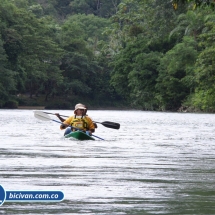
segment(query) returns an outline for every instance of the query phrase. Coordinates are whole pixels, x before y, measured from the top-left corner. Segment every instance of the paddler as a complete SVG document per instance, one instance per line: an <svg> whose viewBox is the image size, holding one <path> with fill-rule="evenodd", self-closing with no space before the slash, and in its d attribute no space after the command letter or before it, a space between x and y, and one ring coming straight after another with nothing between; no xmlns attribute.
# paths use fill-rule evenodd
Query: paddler
<svg viewBox="0 0 215 215"><path fill-rule="evenodd" d="M86 114L87 109L85 105L78 103L80 104L76 104L74 112L74 115L69 117L65 120L58 114L54 114L64 123L60 126L60 129L64 129L66 128L64 135L69 134L71 131L80 130L84 131L87 134L91 136L94 131L95 133L95 126L91 118L87 115ZM72 126L72 128L70 127L67 126Z"/></svg>

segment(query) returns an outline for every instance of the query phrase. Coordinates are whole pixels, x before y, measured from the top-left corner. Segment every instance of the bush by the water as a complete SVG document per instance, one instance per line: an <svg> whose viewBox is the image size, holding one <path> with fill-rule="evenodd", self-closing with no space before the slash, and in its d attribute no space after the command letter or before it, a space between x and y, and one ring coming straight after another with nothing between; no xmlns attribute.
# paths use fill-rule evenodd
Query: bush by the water
<svg viewBox="0 0 215 215"><path fill-rule="evenodd" d="M6 102L5 103L3 106L5 108L14 109L18 108L18 102L13 100L10 100Z"/></svg>
<svg viewBox="0 0 215 215"><path fill-rule="evenodd" d="M67 109L71 109L72 107L71 103L67 102L62 102L64 103L56 103L50 104L45 107L45 109L62 109L60 110Z"/></svg>

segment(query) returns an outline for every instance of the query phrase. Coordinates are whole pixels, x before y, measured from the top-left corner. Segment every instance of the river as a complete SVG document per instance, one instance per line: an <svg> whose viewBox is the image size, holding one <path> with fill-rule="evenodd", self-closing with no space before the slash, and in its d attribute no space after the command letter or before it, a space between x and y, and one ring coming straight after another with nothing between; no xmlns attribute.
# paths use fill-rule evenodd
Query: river
<svg viewBox="0 0 215 215"><path fill-rule="evenodd" d="M32 110L0 110L0 124L1 128L0 139L0 184L6 190L58 190L64 192L64 199L60 202L5 202L0 208L0 214L109 214L203 214L215 214L215 114L172 113L133 111L88 110L88 114L96 121L100 122L107 121L118 122L121 126L119 130L107 128L99 123L95 134L105 140L96 139L96 141L80 141L63 138L63 132L59 128L59 124L52 121L43 121L35 118ZM52 113L58 112L63 115L73 114L68 110L51 110ZM48 115L53 119L58 119L54 116Z"/></svg>

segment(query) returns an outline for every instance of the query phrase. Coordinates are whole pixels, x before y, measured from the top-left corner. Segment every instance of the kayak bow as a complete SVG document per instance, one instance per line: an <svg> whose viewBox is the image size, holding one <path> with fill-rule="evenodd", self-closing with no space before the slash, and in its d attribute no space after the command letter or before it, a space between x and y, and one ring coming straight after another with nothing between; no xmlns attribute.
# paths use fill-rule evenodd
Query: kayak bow
<svg viewBox="0 0 215 215"><path fill-rule="evenodd" d="M79 140L96 140L94 138L81 131L77 131L79 130L72 132L68 133L70 134L65 135L65 138L69 138L72 137Z"/></svg>

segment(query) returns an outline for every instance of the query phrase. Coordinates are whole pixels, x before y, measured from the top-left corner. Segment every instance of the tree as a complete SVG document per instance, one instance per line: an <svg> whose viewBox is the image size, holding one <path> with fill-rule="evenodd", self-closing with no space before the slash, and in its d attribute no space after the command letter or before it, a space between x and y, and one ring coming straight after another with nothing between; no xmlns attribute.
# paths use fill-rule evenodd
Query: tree
<svg viewBox="0 0 215 215"><path fill-rule="evenodd" d="M111 74L111 84L116 90L119 95L128 100L130 99L131 85L129 85L129 74L133 69L136 57L141 53L144 52L149 52L147 45L147 42L143 40L136 40L136 42L134 43L128 43L126 47L123 49L117 54L115 56L112 62L111 63L113 70Z"/></svg>
<svg viewBox="0 0 215 215"><path fill-rule="evenodd" d="M0 18L4 24L0 31L4 42L4 46L6 53L8 57L9 64L12 70L16 71L17 91L29 91L31 98L33 94L37 94L42 91L43 83L48 80L50 76L47 74L50 66L55 66L55 72L57 69L59 70L59 64L62 53L62 51L59 47L56 42L54 42L50 36L52 30L49 26L48 19L39 19L30 11L25 9L22 3L20 9L11 3L3 3L0 7L1 14L5 14L5 10L8 13ZM56 81L61 79L59 75ZM60 73L55 73L60 75Z"/></svg>
<svg viewBox="0 0 215 215"><path fill-rule="evenodd" d="M215 60L214 62L215 50L214 38L213 36L215 32L214 21L210 21L206 23L207 31L199 36L199 44L202 49L202 50L197 59L195 66L195 76L198 84L196 88L195 93L192 98L192 104L194 107L204 111L215 111L215 84L214 86L215 80Z"/></svg>
<svg viewBox="0 0 215 215"><path fill-rule="evenodd" d="M185 35L189 36L193 36L196 41L198 36L201 33L204 28L205 18L208 14L208 10L203 10L193 11L189 10L186 14L183 13L178 16L177 21L177 26L171 31L170 36L171 37L172 35L177 34L178 38L180 38L179 40Z"/></svg>
<svg viewBox="0 0 215 215"><path fill-rule="evenodd" d="M160 103L159 104L160 108L164 110L176 110L180 107L182 103L190 94L194 92L195 83L194 74L194 66L197 56L196 43L194 39L190 37L184 37L183 42L176 45L172 50L168 51L162 59L160 65L158 69L159 71L159 75L157 81L156 87L157 91L157 96L156 96Z"/></svg>
<svg viewBox="0 0 215 215"><path fill-rule="evenodd" d="M101 52L101 44L106 43L108 43L108 36L104 34L103 33L106 28L110 25L110 21L107 19L96 16L92 14L88 15L82 14L78 14L69 17L66 22L65 25L70 25L74 27L76 26L80 30L75 30L77 34L81 35L82 39L87 42L87 47L92 50L95 54L97 54ZM72 36L75 37L75 35Z"/></svg>
<svg viewBox="0 0 215 215"><path fill-rule="evenodd" d="M172 39L168 40L169 34L176 20L176 12L172 9L172 5L168 0L162 1L152 0L154 1L140 0L142 1L134 0L123 0L119 6L119 10L113 18L112 32L110 28L110 36L113 42L112 50L113 67L113 71L111 74L111 83L119 94L130 101L131 103L139 105L146 109L153 109L158 105L155 96L156 89L155 91L156 80L158 76L158 70L157 68L160 62L160 57L166 52L174 46L175 40Z"/></svg>
<svg viewBox="0 0 215 215"><path fill-rule="evenodd" d="M178 9L178 6L185 4L191 4L193 5L193 9L194 8L202 6L209 6L213 8L215 7L215 2L212 0L172 0L172 4L174 8L174 9Z"/></svg>
<svg viewBox="0 0 215 215"><path fill-rule="evenodd" d="M4 48L3 47L3 42L0 38L0 78L1 76L0 83L0 107L2 107L5 103L5 102L9 100L10 96L10 94L14 92L16 90L14 77L15 75L14 71L11 70L7 68L7 60Z"/></svg>
<svg viewBox="0 0 215 215"><path fill-rule="evenodd" d="M157 108L157 102L155 98L156 90L155 91L156 80L158 77L158 67L160 63L160 58L162 57L162 53L156 52L151 52L147 53L141 53L136 56L132 71L128 74L128 78L129 86L131 89L131 93L132 103L141 107L146 110L153 110Z"/></svg>
<svg viewBox="0 0 215 215"><path fill-rule="evenodd" d="M85 29L83 27L79 22L70 18L63 24L62 29L61 40L60 40L62 48L65 50L65 54L63 56L62 61L61 70L63 70L63 76L65 77L64 86L65 84L64 91L64 95L84 95L82 94L88 95L91 91L90 78L95 75L95 71L92 68L94 56L93 50L90 50L87 46Z"/></svg>

